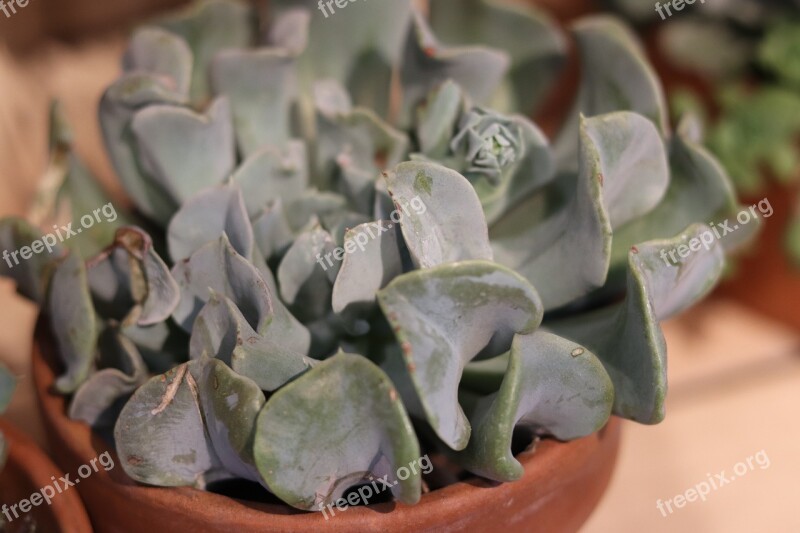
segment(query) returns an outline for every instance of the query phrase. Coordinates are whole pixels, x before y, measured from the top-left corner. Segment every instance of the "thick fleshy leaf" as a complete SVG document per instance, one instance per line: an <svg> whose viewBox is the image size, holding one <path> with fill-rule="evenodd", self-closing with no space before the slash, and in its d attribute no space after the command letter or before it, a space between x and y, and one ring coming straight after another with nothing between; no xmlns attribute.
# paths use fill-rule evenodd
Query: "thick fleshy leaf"
<svg viewBox="0 0 800 533"><path fill-rule="evenodd" d="M55 339L55 343L62 363L66 372L57 379L54 386L57 391L64 394L75 392L88 378L94 363L98 337L97 321L88 286L86 269L82 260L76 254L69 254L58 266L53 274L50 285L47 310Z"/></svg>
<svg viewBox="0 0 800 533"><path fill-rule="evenodd" d="M506 52L482 46L469 46L448 48L439 43L422 14L415 10L413 18L413 27L409 32L401 71L404 105L402 117L408 122L417 105L421 103L430 91L450 78L463 88L470 97L479 104L487 103L499 86L510 65L510 57Z"/></svg>
<svg viewBox="0 0 800 533"><path fill-rule="evenodd" d="M406 135L383 121L371 110L358 108L346 113L320 108L317 114L317 157L318 173L351 200L354 205L366 211L373 201L374 184L380 173L404 160L410 143Z"/></svg>
<svg viewBox="0 0 800 533"><path fill-rule="evenodd" d="M416 266L426 268L457 261L475 259L492 259L492 252L488 237L488 231L479 199L468 180L458 173L437 164L422 162L407 162L399 165L385 176L389 192L399 213L403 236Z"/></svg>
<svg viewBox="0 0 800 533"><path fill-rule="evenodd" d="M235 145L229 100L223 97L212 103L205 114L198 114L189 109L175 106L153 105L137 113L134 117L131 127L138 145L139 162L160 186L170 194L175 204L181 205L201 190L222 183L235 168Z"/></svg>
<svg viewBox="0 0 800 533"><path fill-rule="evenodd" d="M140 326L150 326L167 320L178 304L180 296L180 290L169 269L154 249L150 236L139 228L131 227L124 227L117 230L114 241L106 250L88 263L88 283L96 309L101 316L121 321L127 326L134 323Z"/></svg>
<svg viewBox="0 0 800 533"><path fill-rule="evenodd" d="M513 90L515 109L527 112L532 111L547 93L566 58L567 42L555 23L545 14L532 6L512 4L508 2L489 0L436 0L430 3L432 25L438 36L445 42L456 44L482 44L506 51L510 54L511 63L509 82Z"/></svg>
<svg viewBox="0 0 800 533"><path fill-rule="evenodd" d="M273 316L272 300L267 286L262 276L255 267L234 250L225 234L217 240L203 246L189 258L175 265L172 272L181 289L181 300L173 314L175 321L187 332L191 331L196 317L211 296L210 289L231 298L253 328L257 330L270 321Z"/></svg>
<svg viewBox="0 0 800 533"><path fill-rule="evenodd" d="M182 105L187 104L186 97L175 90L163 77L139 72L132 72L124 75L113 84L104 94L99 104L99 115L106 148L121 183L142 214L160 224L165 226L177 207L166 190L155 182L153 178L145 173L141 167L138 156L136 143L131 125L134 115L142 109L155 104Z"/></svg>
<svg viewBox="0 0 800 533"><path fill-rule="evenodd" d="M277 277L282 299L298 313L298 317L304 321L313 320L325 316L330 307L332 286L340 266L339 262L330 261L330 257L334 256L335 244L330 234L318 226L300 235L286 253L278 268Z"/></svg>
<svg viewBox="0 0 800 533"><path fill-rule="evenodd" d="M470 426L458 402L458 388L464 366L477 356L491 341L509 347L514 334L527 334L536 329L542 320L543 308L536 290L517 274L499 265L484 261L465 261L413 272L399 277L378 293L378 300L401 345L407 368L426 412L428 421L442 440L455 450L462 450L469 442Z"/></svg>
<svg viewBox="0 0 800 533"><path fill-rule="evenodd" d="M255 43L256 23L253 9L245 3L225 0L202 0L191 4L181 12L158 21L158 25L182 37L190 47L194 61L191 82L191 100L196 103L203 104L210 98L209 66L216 55L222 50L244 48Z"/></svg>
<svg viewBox="0 0 800 533"><path fill-rule="evenodd" d="M673 239L653 241L638 245L629 251L627 299L620 304L556 322L548 323L548 327L560 335L584 345L600 358L614 383L616 394L614 409L615 414L643 423L652 424L660 422L664 416L664 402L667 385L666 362L666 344L658 323L689 307L708 293L720 278L725 260L721 245L714 239L710 228L699 224L691 227Z"/></svg>
<svg viewBox="0 0 800 533"><path fill-rule="evenodd" d="M108 328L99 336L98 347L99 355L98 368L77 391L70 402L69 411L70 418L85 422L93 427L113 427L123 405L139 386L143 385L148 380L148 371L143 359L134 343L123 335L119 330Z"/></svg>
<svg viewBox="0 0 800 533"><path fill-rule="evenodd" d="M622 111L588 118L583 121L583 129L598 153L603 177L602 188L603 198L612 228L617 228L650 212L663 198L668 186L670 177L666 151L659 132L651 121L633 112Z"/></svg>
<svg viewBox="0 0 800 533"><path fill-rule="evenodd" d="M296 89L295 58L283 49L261 48L250 50L232 50L221 53L214 59L211 73L214 93L230 97L239 152L246 158L266 146L282 146L291 139L291 109Z"/></svg>
<svg viewBox="0 0 800 533"><path fill-rule="evenodd" d="M2 414L7 408L10 403L14 391L16 386L16 380L10 371L10 370L0 363L0 414Z"/></svg>
<svg viewBox="0 0 800 533"><path fill-rule="evenodd" d="M284 205L282 201L276 200L259 215L253 220L252 225L256 244L263 257L268 260L281 253L292 243L294 236L288 220L284 212Z"/></svg>
<svg viewBox="0 0 800 533"><path fill-rule="evenodd" d="M388 377L374 364L362 356L341 353L323 362L272 396L258 418L254 449L258 469L272 492L290 505L303 510L318 511L328 504L335 503L349 488L388 476L392 494L403 503L414 504L420 499L421 477L418 469L408 467L420 459L419 443L398 394ZM406 479L395 479L398 469L412 470ZM298 467L303 469L303 475L296 475Z"/></svg>
<svg viewBox="0 0 800 533"><path fill-rule="evenodd" d="M217 359L199 359L180 366L161 376L154 377L136 392L121 413L115 428L115 439L123 467L130 477L142 483L166 487L189 486L204 488L207 483L221 479L238 478L261 481L254 467L252 452L252 442L256 419L265 401L264 395L254 382L237 374Z"/></svg>
<svg viewBox="0 0 800 533"><path fill-rule="evenodd" d="M362 312L371 310L376 303L376 294L392 280L403 273L403 267L400 246L401 237L398 233L399 229L390 222L378 221L357 226L346 233L344 244L346 253L333 287L332 304L333 311L339 314L354 317Z"/></svg>
<svg viewBox="0 0 800 533"><path fill-rule="evenodd" d="M577 147L575 140L578 135L581 115L589 117L616 111L632 111L640 114L654 122L663 135L667 133L668 123L665 98L660 83L643 50L631 30L617 19L607 16L592 16L577 22L572 26L581 60L582 79L578 95L572 111L557 139L555 144L559 166L562 170L574 170L577 165Z"/></svg>
<svg viewBox="0 0 800 533"><path fill-rule="evenodd" d="M48 251L42 238L42 233L23 219L13 218L0 219L0 246L3 250L2 262L0 260L0 276L12 278L16 283L18 293L31 301L41 304L44 300L48 283L56 262L63 253L63 248L57 243L52 244L50 248L52 252ZM32 245L36 241L41 242L40 253L34 253Z"/></svg>
<svg viewBox="0 0 800 533"><path fill-rule="evenodd" d="M189 257L204 245L217 239L224 233L237 253L246 258L251 256L254 244L253 230L249 220L242 192L238 185L226 184L201 191L184 204L171 220L167 232L167 242L172 260L176 263Z"/></svg>
<svg viewBox="0 0 800 533"><path fill-rule="evenodd" d="M709 152L698 144L684 137L676 136L671 141L670 152L671 180L665 196L658 206L646 215L623 226L615 231L611 260L612 273L618 274L626 268L628 252L632 246L649 240L670 238L694 223L716 223L720 241L726 250L734 250L753 236L758 228L758 223L752 222L733 231L734 220L740 209L733 188L725 170ZM729 230L720 227L728 221L732 222Z"/></svg>
<svg viewBox="0 0 800 533"><path fill-rule="evenodd" d="M300 197L309 186L309 174L307 150L304 141L289 141L284 148L267 146L253 153L237 170L231 179L241 187L248 214L252 217L259 215L267 206L278 200L288 202Z"/></svg>
<svg viewBox="0 0 800 533"><path fill-rule="evenodd" d="M389 2L362 2L353 9L342 10L344 5L324 4L320 7L317 0L276 0L273 4L278 8L278 20L286 9L303 8L312 14L308 33L314 37L308 41L308 47L299 59L303 83L308 88L315 80L332 79L345 86L354 97L356 104L375 110L380 116L385 116L389 106L391 70L399 62L410 19L411 0L393 0Z"/></svg>
<svg viewBox="0 0 800 533"><path fill-rule="evenodd" d="M517 335L513 342L502 386L495 394L481 398L475 402L469 414L473 430L469 444L464 451L456 455L458 462L472 472L495 481L514 481L522 476L524 469L510 451L515 427L522 427L563 440L570 440L588 435L602 428L610 416L614 399L614 388L606 370L594 354L573 342L546 332L538 331L530 335Z"/></svg>
<svg viewBox="0 0 800 533"><path fill-rule="evenodd" d="M193 57L192 52L184 39L172 33L156 27L145 27L137 30L133 34L128 48L123 58L123 69L127 72L144 72L168 78L168 83L177 93L188 96L192 77L192 67Z"/></svg>
<svg viewBox="0 0 800 533"><path fill-rule="evenodd" d="M267 336L260 335L253 330L230 299L224 296L214 294L198 316L193 329L190 347L192 359L211 357L221 360L232 367L238 374L249 378L256 382L263 391L274 391L310 368L315 362L306 357L303 352L293 351L292 342L286 338L292 333L273 322L267 328Z"/></svg>
<svg viewBox="0 0 800 533"><path fill-rule="evenodd" d="M584 127L581 134L579 165L577 176L566 174L559 176L557 180L513 209L491 228L491 238L496 260L522 274L539 290L546 309L558 308L602 286L606 279L611 249L612 228L602 194L602 155Z"/></svg>

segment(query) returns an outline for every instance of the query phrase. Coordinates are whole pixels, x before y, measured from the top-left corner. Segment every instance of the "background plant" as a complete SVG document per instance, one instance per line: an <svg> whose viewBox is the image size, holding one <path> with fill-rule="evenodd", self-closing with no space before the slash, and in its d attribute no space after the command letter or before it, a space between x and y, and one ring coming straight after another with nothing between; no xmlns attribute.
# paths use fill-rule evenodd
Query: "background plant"
<svg viewBox="0 0 800 533"><path fill-rule="evenodd" d="M565 59L566 39L545 15L531 9L475 0L434 0L428 18L404 1L364 3L325 20L310 1L277 1L266 17L240 2L208 1L135 32L123 60L124 73L102 97L99 114L109 155L137 210L124 215L75 247L2 273L16 278L19 292L44 305L64 368L54 387L71 398L69 415L110 434L127 474L150 485L204 487L227 478L255 481L296 509L318 510L361 482L391 474L429 449L439 450L468 471L503 482L523 475L510 447L515 429L568 441L598 431L612 413L649 425L663 420L666 388L666 347L658 323L692 305L713 287L740 232L674 265L662 262L660 252L699 237L707 220L724 220L739 210L723 168L701 147L689 122L671 132L660 86L631 32L613 17L589 17L571 27L581 57L583 80L572 111L552 143L526 115L542 102ZM71 135L54 108L50 175L61 181L45 202L69 211L89 198L101 205L108 201L70 150ZM365 249L324 270L316 260L376 224L383 230ZM0 223L0 244L11 250L34 239L39 230L14 218ZM390 489L398 500L414 503L421 495L418 473ZM401 209L419 197L426 210ZM388 220L395 208L403 214L398 226Z"/></svg>

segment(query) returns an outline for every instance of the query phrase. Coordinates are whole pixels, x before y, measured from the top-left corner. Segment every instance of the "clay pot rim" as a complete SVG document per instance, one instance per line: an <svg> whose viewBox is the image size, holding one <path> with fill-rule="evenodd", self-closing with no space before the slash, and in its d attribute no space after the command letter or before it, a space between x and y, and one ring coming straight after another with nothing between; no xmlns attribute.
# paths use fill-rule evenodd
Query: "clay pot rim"
<svg viewBox="0 0 800 533"><path fill-rule="evenodd" d="M476 476L423 495L417 505L405 505L398 501L350 508L343 512L336 510L336 518L329 521L343 528L339 531L363 530L364 524L370 524L374 527L395 527L399 524L424 524L426 515L447 516L456 523L468 515L471 508L490 506L500 510L515 497L529 499L532 507L537 508L551 500L549 493L565 482L577 477L595 457L602 454L611 464L602 486L607 487L619 450L621 421L613 416L608 424L596 434L569 442L561 442L545 439L532 450L516 455L526 471L516 482L499 483ZM85 464L105 451L110 451L116 466L107 473L102 469L92 475L92 479L124 494L127 500L172 514L185 512L213 523L225 518L246 523L260 521L277 531L293 531L299 528L330 526L320 512L303 512L284 505L250 502L192 488L164 488L139 485L125 475L115 450L84 423L73 421L66 416L66 399L51 390L56 377L48 357L53 352L42 348L51 346L47 325L40 320L33 344L33 373L35 389L49 438L55 440ZM536 487L536 497L520 496L520 490Z"/></svg>
<svg viewBox="0 0 800 533"><path fill-rule="evenodd" d="M52 475L59 479L64 474L30 437L5 420L0 419L0 430L3 434L8 445L8 457L2 471L24 486L18 489L21 494L27 494L26 498L45 487L52 484ZM88 515L76 489L70 489L56 496L50 505L43 503L29 513L35 516L45 516L51 522L59 525L63 533L84 533L92 531ZM10 505L19 502L9 502Z"/></svg>

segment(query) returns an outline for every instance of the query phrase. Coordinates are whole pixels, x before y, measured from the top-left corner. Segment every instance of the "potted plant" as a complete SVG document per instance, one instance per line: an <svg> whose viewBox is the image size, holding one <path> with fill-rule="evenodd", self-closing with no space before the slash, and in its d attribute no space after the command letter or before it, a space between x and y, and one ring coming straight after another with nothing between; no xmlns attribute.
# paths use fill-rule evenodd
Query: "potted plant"
<svg viewBox="0 0 800 533"><path fill-rule="evenodd" d="M66 533L91 533L88 517L76 491L58 492L54 487L54 478L62 478L63 474L38 447L31 439L5 421L0 420L0 533L31 533L37 531L60 531ZM15 381L11 374L4 366L0 365L0 414L6 410L14 389Z"/></svg>
<svg viewBox="0 0 800 533"><path fill-rule="evenodd" d="M54 108L50 178L37 203L57 213L42 231L20 219L0 223L0 245L13 252L0 269L45 310L34 357L37 388L59 461L68 466L111 446L123 468L95 476L80 486L97 529L136 531L173 526L211 531L280 531L324 527L347 531L396 527L421 531L502 525L512 530L577 530L600 497L614 464L619 417L650 425L663 420L666 389L666 346L658 324L707 295L723 271L726 249L737 247L749 231L718 237L703 223L735 215L740 210L724 171L684 124L672 133L660 85L631 32L616 19L592 16L572 26L584 73L572 111L552 142L525 115L544 99L564 62L567 40L546 16L533 9L484 1L436 0L425 15L409 2L316 5L310 2L274 2L267 18L244 3L208 1L134 32L123 62L125 74L106 91L98 109L108 153L137 210L125 213L109 202L71 151L69 131ZM521 48L519 35L537 36Z"/></svg>
<svg viewBox="0 0 800 533"><path fill-rule="evenodd" d="M775 318L800 328L800 316L789 303L800 297L800 131L800 76L797 65L800 28L800 8L792 1L757 2L750 0L687 5L680 13L672 9L660 17L649 0L612 0L619 11L640 25L642 34L650 35L651 49L659 68L672 82L668 89L678 109L691 112L703 123L708 146L730 172L737 190L751 203L768 198L774 211L755 246L737 262L734 272L722 287L722 291Z"/></svg>

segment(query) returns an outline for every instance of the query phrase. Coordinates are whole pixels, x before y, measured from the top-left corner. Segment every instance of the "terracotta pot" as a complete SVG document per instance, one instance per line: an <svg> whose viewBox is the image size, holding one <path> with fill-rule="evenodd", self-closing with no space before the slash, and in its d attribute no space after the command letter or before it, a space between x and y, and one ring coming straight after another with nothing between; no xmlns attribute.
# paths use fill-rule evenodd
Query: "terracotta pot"
<svg viewBox="0 0 800 533"><path fill-rule="evenodd" d="M789 221L795 211L797 199L800 195L800 185L796 184L790 187L773 184L758 197L742 199L742 204L748 206L755 204L767 197L775 213L764 221L762 231L754 243L753 248L744 253L738 262L733 277L722 285L718 291L720 295L732 297L768 316L800 329L800 308L796 305L800 298L800 266L793 264L787 255L784 242Z"/></svg>
<svg viewBox="0 0 800 533"><path fill-rule="evenodd" d="M475 478L427 493L416 506L388 503L351 508L326 520L321 513L301 513L283 505L246 502L189 488L171 489L145 487L135 484L118 465L106 472L102 469L82 482L79 489L96 529L105 533L124 532L196 531L225 533L313 531L349 532L383 531L444 532L466 531L543 532L575 532L583 524L599 501L611 477L619 447L620 422L615 419L598 434L568 443L544 441L532 452L524 452L518 457L525 467L525 477L514 483L498 484ZM66 400L50 391L54 380L52 343L44 325L40 322L34 345L33 362L35 386L56 460L69 472L109 449L108 444L83 424L68 419L65 414ZM118 456L111 451L117 465Z"/></svg>
<svg viewBox="0 0 800 533"><path fill-rule="evenodd" d="M29 437L6 422L0 420L0 428L9 446L8 460L0 473L0 506L6 505L10 508L29 498L42 489L53 484L52 477L59 479L63 474ZM38 532L83 533L91 533L92 529L86 512L77 491L73 488L55 496L49 506L42 502L30 511L15 518L12 510L8 510L12 521L7 524L8 532L25 531L26 520L31 520Z"/></svg>

